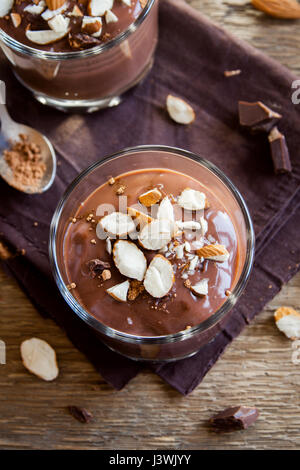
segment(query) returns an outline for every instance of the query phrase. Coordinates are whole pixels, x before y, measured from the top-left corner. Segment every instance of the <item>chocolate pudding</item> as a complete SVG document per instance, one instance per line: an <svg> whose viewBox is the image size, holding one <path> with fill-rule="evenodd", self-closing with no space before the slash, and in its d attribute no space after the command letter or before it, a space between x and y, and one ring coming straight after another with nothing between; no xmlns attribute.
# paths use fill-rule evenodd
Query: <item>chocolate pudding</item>
<svg viewBox="0 0 300 470"><path fill-rule="evenodd" d="M70 292L87 311L103 324L122 332L140 336L158 336L172 334L197 326L217 311L231 294L231 290L236 283L240 252L236 229L230 213L210 187L185 174L172 170L151 168L134 171L115 176L92 192L71 215L64 234L63 256Z"/></svg>
<svg viewBox="0 0 300 470"><path fill-rule="evenodd" d="M104 107L118 104L122 93L140 81L151 66L157 39L157 0L150 0L146 3L142 0L60 0L22 1L4 0L8 7L0 6L0 44L5 54L13 66L15 72L20 81L33 92L39 101L65 110L76 108L92 111ZM126 33L120 38L121 33Z"/></svg>

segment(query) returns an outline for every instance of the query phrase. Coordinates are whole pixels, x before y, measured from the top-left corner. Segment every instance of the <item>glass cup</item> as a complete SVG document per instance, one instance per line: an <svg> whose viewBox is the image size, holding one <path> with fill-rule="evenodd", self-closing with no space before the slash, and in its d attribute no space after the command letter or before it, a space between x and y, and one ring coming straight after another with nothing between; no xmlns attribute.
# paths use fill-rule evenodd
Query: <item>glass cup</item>
<svg viewBox="0 0 300 470"><path fill-rule="evenodd" d="M91 112L104 108L118 105L121 101L121 95L141 81L152 67L158 36L158 0L148 0L147 4L138 17L127 29L114 39L102 45L86 50L60 53L43 51L24 45L17 41L0 29L0 46L11 64L15 75L20 82L31 91L37 100L42 103L62 110L75 112L82 111Z"/></svg>
<svg viewBox="0 0 300 470"><path fill-rule="evenodd" d="M59 203L52 220L50 232L49 248L51 265L57 285L66 302L71 308L75 314L88 324L91 328L109 348L132 359L157 362L179 360L193 355L205 344L214 339L224 326L230 311L242 293L249 277L253 262L255 241L253 228L250 216L243 198L230 180L225 176L223 172L208 161L190 152L175 148L163 146L139 146L120 151L97 162L84 171L72 182ZM93 191L106 182L111 176L142 169L163 168L180 172L199 180L202 184L206 186L221 200L228 211L236 230L240 254L236 277L230 295L218 310L207 319L198 325L180 332L163 336L137 336L118 331L103 324L82 307L67 287L68 283L63 253L63 248L65 233L70 220L75 214L81 202L85 200Z"/></svg>

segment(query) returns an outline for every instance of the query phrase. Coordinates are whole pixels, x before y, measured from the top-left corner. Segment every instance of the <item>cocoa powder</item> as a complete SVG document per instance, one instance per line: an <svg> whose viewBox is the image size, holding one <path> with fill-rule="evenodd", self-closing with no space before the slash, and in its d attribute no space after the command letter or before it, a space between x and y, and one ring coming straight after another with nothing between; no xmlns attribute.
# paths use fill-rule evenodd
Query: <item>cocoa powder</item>
<svg viewBox="0 0 300 470"><path fill-rule="evenodd" d="M12 172L12 176L11 185L21 190L30 188L34 191L38 189L46 170L46 166L42 159L40 147L35 142L30 142L27 135L21 134L20 133L19 138L21 140L11 143L11 147L3 152L4 158L7 164L10 168Z"/></svg>

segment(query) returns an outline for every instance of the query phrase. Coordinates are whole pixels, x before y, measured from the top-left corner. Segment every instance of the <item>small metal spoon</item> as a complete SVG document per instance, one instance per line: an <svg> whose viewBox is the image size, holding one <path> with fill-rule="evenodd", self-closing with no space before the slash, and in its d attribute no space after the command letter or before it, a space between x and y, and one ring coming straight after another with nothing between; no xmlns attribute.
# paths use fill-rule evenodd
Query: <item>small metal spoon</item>
<svg viewBox="0 0 300 470"><path fill-rule="evenodd" d="M54 149L51 143L46 137L36 130L25 125L17 123L11 119L5 105L0 103L0 121L1 125L0 140L0 176L10 185L19 190L29 194L42 193L49 189L53 182L56 174L56 157ZM28 140L38 145L41 150L41 157L46 165L46 170L38 188L27 187L22 190L14 184L11 170L5 161L3 154L3 150L10 148L12 142L18 141L20 133L28 136Z"/></svg>

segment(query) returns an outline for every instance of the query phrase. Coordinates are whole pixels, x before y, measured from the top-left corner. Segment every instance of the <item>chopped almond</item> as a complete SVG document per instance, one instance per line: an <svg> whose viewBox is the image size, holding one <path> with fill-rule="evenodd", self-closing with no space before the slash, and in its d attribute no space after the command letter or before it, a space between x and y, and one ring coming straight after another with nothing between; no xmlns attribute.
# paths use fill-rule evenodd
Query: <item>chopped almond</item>
<svg viewBox="0 0 300 470"><path fill-rule="evenodd" d="M128 293L128 300L132 301L136 299L144 290L145 289L143 284L141 281L133 280L130 283L130 287Z"/></svg>
<svg viewBox="0 0 300 470"><path fill-rule="evenodd" d="M163 297L168 294L173 285L175 278L172 266L170 262L162 255L158 254L152 260L146 272L144 283L145 288L149 294L155 298L159 298Z"/></svg>
<svg viewBox="0 0 300 470"><path fill-rule="evenodd" d="M127 235L135 230L135 225L132 219L129 215L119 212L114 212L109 214L101 219L99 223L100 227L106 232L109 233L113 236L119 236L119 237Z"/></svg>
<svg viewBox="0 0 300 470"><path fill-rule="evenodd" d="M37 31L27 30L26 33L26 37L32 42L41 45L45 45L53 43L61 39L67 35L68 31L68 30L60 32L58 32L51 30L43 30Z"/></svg>
<svg viewBox="0 0 300 470"><path fill-rule="evenodd" d="M202 279L196 284L191 286L190 288L193 293L198 296L204 296L208 294L208 279Z"/></svg>
<svg viewBox="0 0 300 470"><path fill-rule="evenodd" d="M135 221L136 219L137 227L138 225L141 229L143 227L147 224L153 221L154 219L146 214L137 210L132 207L128 207L127 209L128 215L130 215Z"/></svg>
<svg viewBox="0 0 300 470"><path fill-rule="evenodd" d="M56 10L63 6L66 0L46 0L46 3L49 9L52 10Z"/></svg>
<svg viewBox="0 0 300 470"><path fill-rule="evenodd" d="M215 261L222 262L227 261L229 257L229 253L224 245L216 244L209 244L211 245L206 245L199 249L197 251L198 256L207 259Z"/></svg>
<svg viewBox="0 0 300 470"><path fill-rule="evenodd" d="M140 203L147 207L149 207L159 202L162 196L161 192L158 189L154 188L139 196L139 199Z"/></svg>
<svg viewBox="0 0 300 470"><path fill-rule="evenodd" d="M105 291L116 300L122 302L126 302L127 300L127 295L129 288L130 284L128 280L125 281L125 282L115 285Z"/></svg>
<svg viewBox="0 0 300 470"><path fill-rule="evenodd" d="M290 339L294 340L300 338L300 315L297 311L290 307L281 307L277 309L274 315L276 325L280 331L281 331Z"/></svg>
<svg viewBox="0 0 300 470"><path fill-rule="evenodd" d="M22 21L21 15L17 13L11 13L10 16L13 24L15 28L19 27Z"/></svg>
<svg viewBox="0 0 300 470"><path fill-rule="evenodd" d="M190 188L185 188L182 192L178 197L177 202L179 206L185 209L190 210L203 210L206 206L206 197L204 193Z"/></svg>
<svg viewBox="0 0 300 470"><path fill-rule="evenodd" d="M31 339L23 341L20 348L22 360L25 367L32 373L36 375L42 379L46 381L52 381L58 376L59 372L56 359L56 354L54 350L48 343L43 340L36 338L31 338Z"/></svg>
<svg viewBox="0 0 300 470"><path fill-rule="evenodd" d="M196 116L194 110L190 105L180 98L170 95L167 96L166 104L169 115L174 121L180 124L190 124L194 121Z"/></svg>
<svg viewBox="0 0 300 470"><path fill-rule="evenodd" d="M174 213L173 205L168 197L164 197L161 202L158 209L157 216L158 219L167 219L173 221L175 220Z"/></svg>
<svg viewBox="0 0 300 470"><path fill-rule="evenodd" d="M111 271L107 269L103 270L103 271L101 275L103 281L105 281L111 279Z"/></svg>
<svg viewBox="0 0 300 470"><path fill-rule="evenodd" d="M14 2L14 0L1 0L0 5L0 18L3 17L4 17L9 14L10 11L13 6Z"/></svg>
<svg viewBox="0 0 300 470"><path fill-rule="evenodd" d="M144 278L147 267L146 259L142 251L132 242L125 240L118 240L114 245L113 252L113 256L115 264L118 269L124 276L142 281Z"/></svg>
<svg viewBox="0 0 300 470"><path fill-rule="evenodd" d="M175 224L171 221L164 219L157 219L144 226L140 233L138 238L140 243L143 248L156 251L161 249L169 243L173 237L175 232Z"/></svg>
<svg viewBox="0 0 300 470"><path fill-rule="evenodd" d="M88 4L88 14L92 16L103 16L109 9L110 11L113 6L114 0L90 0Z"/></svg>

